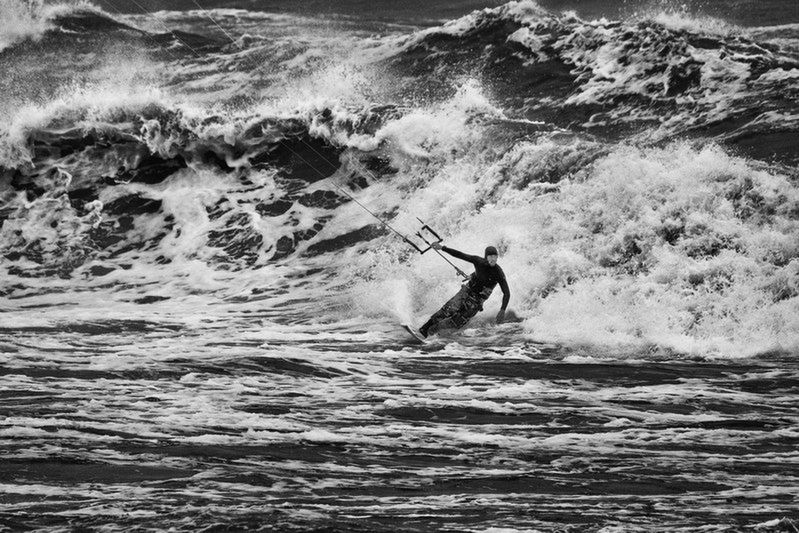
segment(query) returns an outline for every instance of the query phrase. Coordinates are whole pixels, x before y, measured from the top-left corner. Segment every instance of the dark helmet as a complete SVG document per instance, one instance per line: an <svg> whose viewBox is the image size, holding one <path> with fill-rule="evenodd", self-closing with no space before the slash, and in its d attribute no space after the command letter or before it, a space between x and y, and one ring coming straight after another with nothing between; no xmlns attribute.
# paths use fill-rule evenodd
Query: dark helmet
<svg viewBox="0 0 799 533"><path fill-rule="evenodd" d="M488 257L490 255L498 255L498 253L497 249L493 246L489 246L485 248L484 257Z"/></svg>

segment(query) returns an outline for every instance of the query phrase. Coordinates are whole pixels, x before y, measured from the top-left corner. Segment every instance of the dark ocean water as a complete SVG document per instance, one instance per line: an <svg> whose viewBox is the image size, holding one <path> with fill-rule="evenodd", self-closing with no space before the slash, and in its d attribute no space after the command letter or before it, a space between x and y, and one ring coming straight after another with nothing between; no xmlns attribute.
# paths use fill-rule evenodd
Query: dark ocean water
<svg viewBox="0 0 799 533"><path fill-rule="evenodd" d="M0 0L0 530L197 531L772 531L795 532L799 524L799 363L799 15L796 2L401 2L109 2L59 4ZM353 197L415 240L422 217L453 247L474 253L495 244L510 284L513 323L494 325L498 296L464 329L414 345L399 325L420 323L460 287L452 268L432 254L419 255L364 212Z"/></svg>

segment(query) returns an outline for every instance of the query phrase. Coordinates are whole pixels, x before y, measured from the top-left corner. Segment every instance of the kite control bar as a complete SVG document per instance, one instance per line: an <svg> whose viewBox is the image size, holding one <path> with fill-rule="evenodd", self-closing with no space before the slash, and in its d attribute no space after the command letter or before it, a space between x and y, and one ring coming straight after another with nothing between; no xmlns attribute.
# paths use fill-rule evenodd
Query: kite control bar
<svg viewBox="0 0 799 533"><path fill-rule="evenodd" d="M418 217L416 218L422 225L421 229L414 234L426 245L425 249L421 247L407 236L399 231L382 218L359 201L348 191L331 180L331 184L337 189L353 201L357 205L374 218L383 226L421 254L423 254L432 249L443 259L455 269L458 274L465 280L469 279L468 275L466 274L441 253L434 245L439 244L443 241L442 237L426 223Z"/></svg>
<svg viewBox="0 0 799 533"><path fill-rule="evenodd" d="M383 225L398 236L407 244L423 255L428 251L432 249L451 266L456 270L457 274L465 280L469 280L469 276L455 265L433 245L440 244L444 239L424 221L417 217L417 219L422 225L421 229L415 233L415 236L423 242L426 247L422 247L405 235L401 233L380 218L373 214Z"/></svg>
<svg viewBox="0 0 799 533"><path fill-rule="evenodd" d="M432 228L417 216L417 220L422 224L421 230L416 233L416 236L422 240L428 247L423 250L414 244L413 247L422 254L432 249L443 259L455 269L459 276L460 276L466 280L469 277L460 269L441 253L439 249L434 247L433 244L439 244L444 240ZM425 236L425 232L430 235L427 237Z"/></svg>
<svg viewBox="0 0 799 533"><path fill-rule="evenodd" d="M417 219L422 224L422 228L415 234L427 247L423 249L413 243L410 244L422 255L433 248L433 244L441 243L443 240L432 228L423 221L417 217Z"/></svg>

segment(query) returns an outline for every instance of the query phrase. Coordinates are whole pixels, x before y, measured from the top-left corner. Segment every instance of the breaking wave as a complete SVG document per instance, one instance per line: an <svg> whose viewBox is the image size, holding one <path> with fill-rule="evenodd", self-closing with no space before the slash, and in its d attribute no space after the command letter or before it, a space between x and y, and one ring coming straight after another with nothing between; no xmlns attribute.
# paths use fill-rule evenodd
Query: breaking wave
<svg viewBox="0 0 799 533"><path fill-rule="evenodd" d="M654 353L741 356L799 349L799 193L795 180L798 55L788 47L754 39L742 30L654 17L625 21L583 21L573 14L553 14L530 2L514 2L425 30L367 39L337 67L323 55L339 48L314 43L284 52L269 75L253 74L252 65L269 44L249 37L222 46L214 36L186 42L201 31L153 34L95 10L35 18L4 45L42 36L54 26L84 31L91 16L105 21L101 34L121 30L175 69L166 85L131 76L58 87L46 101L15 106L0 139L0 244L5 298L19 298L59 291L108 291L146 304L203 293L226 299L260 299L266 277L318 303L306 309L313 320L404 320L430 312L458 286L447 264L408 249L347 197L342 189L411 235L420 216L457 248L478 252L488 243L498 246L513 293L511 305L528 335L537 339L618 350L648 348ZM236 85L256 94L259 82L266 99L240 101ZM241 10L220 10L219 21L247 18ZM224 67L230 80L196 74ZM387 81L365 90L364 78ZM298 103L296 89L316 94ZM184 42L186 56L168 57Z"/></svg>
<svg viewBox="0 0 799 533"><path fill-rule="evenodd" d="M39 42L47 33L85 31L90 28L102 30L112 27L126 27L89 2L83 0L67 3L46 4L41 0L1 0L0 6L0 51L26 41Z"/></svg>

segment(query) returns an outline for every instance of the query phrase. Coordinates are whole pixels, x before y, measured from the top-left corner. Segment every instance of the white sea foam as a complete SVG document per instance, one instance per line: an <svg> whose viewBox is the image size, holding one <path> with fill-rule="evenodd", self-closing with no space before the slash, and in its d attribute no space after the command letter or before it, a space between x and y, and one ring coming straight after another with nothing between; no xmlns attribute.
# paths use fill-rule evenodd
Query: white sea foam
<svg viewBox="0 0 799 533"><path fill-rule="evenodd" d="M644 16L671 29L678 30L683 30L699 34L706 34L722 36L727 36L733 34L739 34L744 31L742 28L721 19L704 15L697 15L673 10L671 11L658 11L640 14L637 16Z"/></svg>
<svg viewBox="0 0 799 533"><path fill-rule="evenodd" d="M0 51L24 39L39 40L46 31L54 27L52 21L55 17L74 13L85 12L103 13L99 9L86 0L77 0L70 2L63 2L48 4L41 0L0 0Z"/></svg>
<svg viewBox="0 0 799 533"><path fill-rule="evenodd" d="M799 204L799 194L786 176L762 170L712 145L698 148L678 143L658 150L618 147L550 192L539 196L535 181L527 185L518 172L534 172L542 158L513 158L514 173L501 165L487 170L474 157L456 158L439 167L417 194L404 198L396 224L410 226L412 213L429 213L430 222L445 234L448 245L476 254L487 244L498 245L513 293L512 307L526 316L525 327L540 340L632 347L654 346L688 353L734 357L777 349L792 350L799 346L796 291L793 282L799 251L795 245L799 228L789 213ZM430 255L401 268L386 250L365 253L360 262L368 261L372 280L359 286L357 302L375 310L399 305L374 294L403 294L401 302L408 302L408 291L390 290L389 283L412 289L410 300L423 303L419 313L430 313L458 288L449 266ZM752 193L774 208L770 220L741 217L733 203L735 188L751 182ZM396 145L401 153L408 142L424 142L425 130L403 129L397 134L409 137ZM663 240L662 233L675 224L681 236L673 245ZM516 152L540 152L546 144L531 143L515 146ZM619 269L626 252L638 256L631 264ZM497 306L497 297L487 304L489 314ZM380 190L384 201L390 191Z"/></svg>
<svg viewBox="0 0 799 533"><path fill-rule="evenodd" d="M50 22L42 16L43 2L34 0L25 1L13 0L1 0L0 5L0 46L0 51L23 39L39 39L43 33L51 27Z"/></svg>

